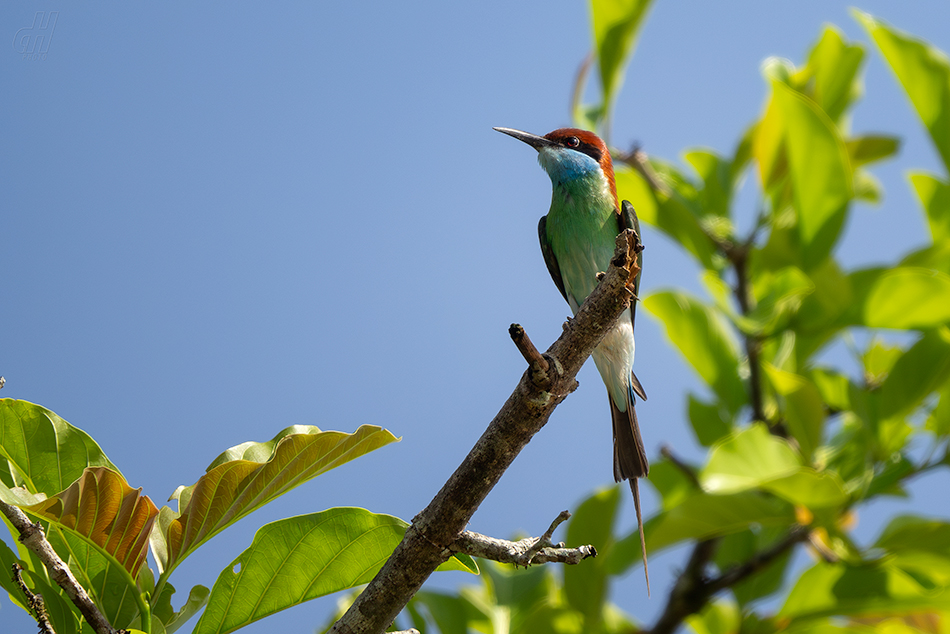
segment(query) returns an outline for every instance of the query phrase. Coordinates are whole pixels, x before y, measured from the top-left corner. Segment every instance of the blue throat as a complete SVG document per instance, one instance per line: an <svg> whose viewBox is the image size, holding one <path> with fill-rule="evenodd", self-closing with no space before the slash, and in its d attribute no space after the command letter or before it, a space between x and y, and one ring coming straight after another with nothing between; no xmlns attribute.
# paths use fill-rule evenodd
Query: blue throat
<svg viewBox="0 0 950 634"><path fill-rule="evenodd" d="M548 173L555 187L565 183L590 176L601 171L600 165L592 158L586 154L571 149L544 147L539 153L539 162L544 170Z"/></svg>

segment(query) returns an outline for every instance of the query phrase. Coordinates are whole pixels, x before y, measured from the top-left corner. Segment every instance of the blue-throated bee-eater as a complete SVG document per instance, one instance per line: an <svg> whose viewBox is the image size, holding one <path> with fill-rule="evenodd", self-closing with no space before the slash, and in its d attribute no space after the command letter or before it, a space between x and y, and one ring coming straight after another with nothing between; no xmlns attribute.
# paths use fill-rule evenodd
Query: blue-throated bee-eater
<svg viewBox="0 0 950 634"><path fill-rule="evenodd" d="M614 251L616 235L631 227L640 235L638 219L631 204L618 198L610 153L605 143L594 133L574 128L564 128L539 136L508 128L493 128L526 143L538 151L540 164L550 177L553 189L550 211L540 219L538 230L544 260L556 286L575 314L598 283L598 273L607 270ZM649 466L635 411L635 397L646 400L646 395L633 371L635 347L634 336L635 298L591 355L608 390L613 430L613 473L616 481L628 480L634 499L648 590L649 584L637 478L648 476ZM640 274L634 281L634 295L639 291Z"/></svg>

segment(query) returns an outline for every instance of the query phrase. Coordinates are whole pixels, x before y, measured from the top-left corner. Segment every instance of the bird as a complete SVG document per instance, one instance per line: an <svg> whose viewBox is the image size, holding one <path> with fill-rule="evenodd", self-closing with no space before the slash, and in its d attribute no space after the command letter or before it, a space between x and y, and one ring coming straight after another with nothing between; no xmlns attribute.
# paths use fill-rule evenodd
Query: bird
<svg viewBox="0 0 950 634"><path fill-rule="evenodd" d="M633 207L628 201L619 202L610 153L604 141L592 132L575 128L561 128L542 136L504 127L492 128L526 143L537 150L539 162L552 181L552 197L550 209L539 221L538 230L542 253L548 270L556 286L575 314L598 283L598 273L606 271L613 255L617 235L631 227L640 238L639 222ZM649 476L649 466L635 410L635 398L648 399L633 370L635 351L634 329L636 301L640 280L639 272L633 284L635 298L591 354L607 389L611 412L613 436L613 474L616 482L628 480L634 500L648 595L649 577L637 478Z"/></svg>

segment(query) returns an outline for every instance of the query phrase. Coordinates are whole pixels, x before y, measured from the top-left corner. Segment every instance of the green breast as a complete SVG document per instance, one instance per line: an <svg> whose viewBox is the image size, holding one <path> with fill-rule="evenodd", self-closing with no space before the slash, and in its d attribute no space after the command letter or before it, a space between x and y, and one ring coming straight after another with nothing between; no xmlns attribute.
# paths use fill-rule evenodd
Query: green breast
<svg viewBox="0 0 950 634"><path fill-rule="evenodd" d="M557 260L569 302L575 312L598 283L596 273L606 271L613 253L615 240L619 230L612 197L604 186L595 179L578 179L572 182L559 184L553 191L551 210L548 214L546 228L547 236Z"/></svg>

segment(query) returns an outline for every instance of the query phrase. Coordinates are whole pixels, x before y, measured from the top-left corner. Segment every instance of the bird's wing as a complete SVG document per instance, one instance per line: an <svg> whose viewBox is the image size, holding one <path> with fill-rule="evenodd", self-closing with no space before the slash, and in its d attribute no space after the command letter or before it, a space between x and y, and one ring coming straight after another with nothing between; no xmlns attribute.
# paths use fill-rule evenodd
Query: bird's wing
<svg viewBox="0 0 950 634"><path fill-rule="evenodd" d="M546 232L546 216L542 216L539 221L538 231L541 249L546 266L556 286L566 301L568 301L563 280L559 266Z"/></svg>
<svg viewBox="0 0 950 634"><path fill-rule="evenodd" d="M637 275L634 281L634 294L638 296L630 303L630 311L631 327L635 325L636 304L638 300L641 276L642 274L642 248L640 228L638 218L633 206L629 201L623 200L620 211L618 214L618 233L628 229L633 229L636 235L635 239L641 250L638 257L641 270ZM648 400L645 392L636 375L632 373L632 386L635 393L644 400Z"/></svg>

